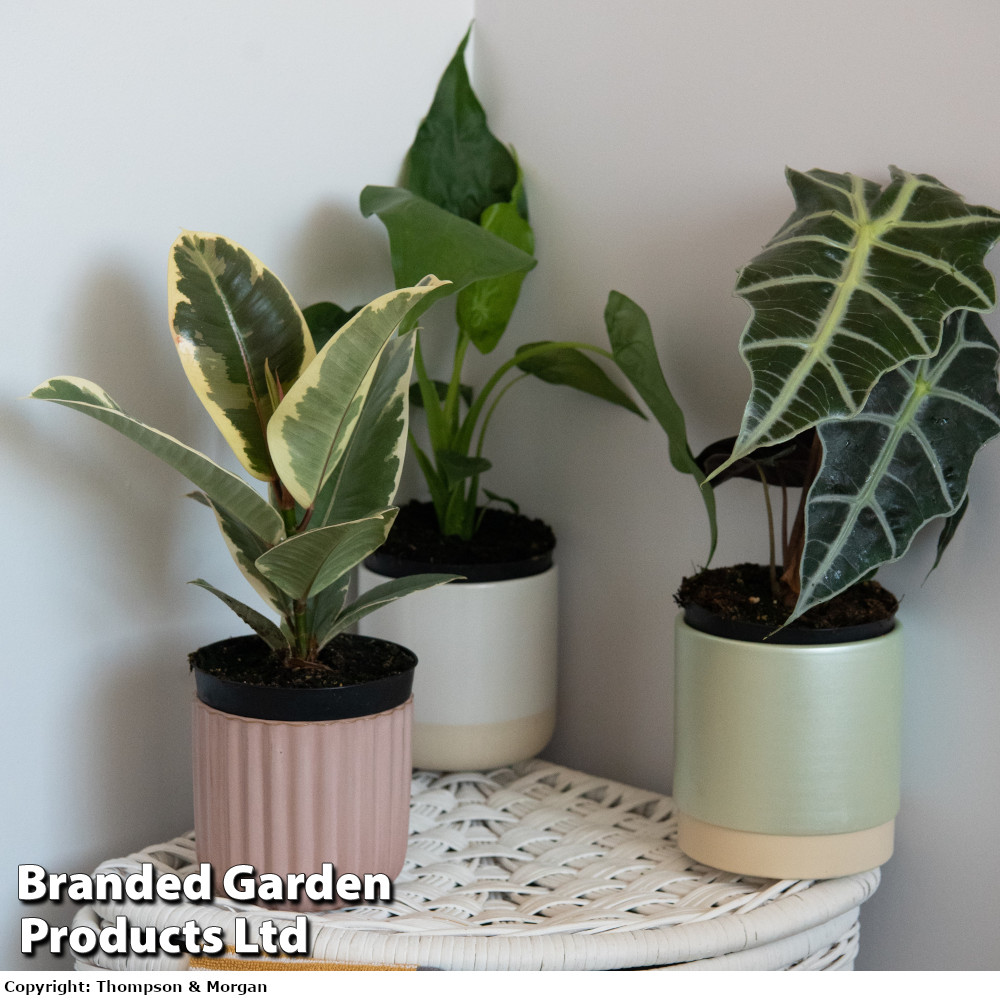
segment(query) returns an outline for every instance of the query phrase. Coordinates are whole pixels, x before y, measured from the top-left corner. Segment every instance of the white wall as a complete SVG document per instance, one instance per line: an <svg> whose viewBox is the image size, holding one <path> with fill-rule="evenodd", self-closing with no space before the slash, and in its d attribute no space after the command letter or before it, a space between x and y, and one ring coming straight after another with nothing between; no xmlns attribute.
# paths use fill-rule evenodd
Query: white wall
<svg viewBox="0 0 1000 1000"><path fill-rule="evenodd" d="M526 168L539 257L505 347L551 335L603 341L602 306L612 286L636 298L651 314L663 358L698 446L735 429L748 381L734 349L746 310L730 293L735 275L790 211L782 167L846 169L884 180L887 162L935 174L973 199L1000 206L1000 136L993 127L1000 89L992 66L1000 9L987 0L943 6L929 1L836 4L553 0L194 2L136 5L119 0L45 1L4 11L0 33L3 221L2 493L6 526L7 685L3 786L18 820L4 822L0 900L9 937L24 911L16 901L13 866L29 861L76 872L190 826L186 652L231 630L229 612L183 582L198 576L238 587L213 530L178 477L108 431L57 407L18 399L44 378L62 372L92 377L138 415L220 458L224 457L181 373L165 330L165 251L181 227L215 230L243 242L283 276L299 300L361 301L390 283L380 225L359 219L356 196L366 182L390 183L436 81L475 9L475 78L497 134L515 144ZM670 790L672 588L705 553L705 521L691 483L669 470L662 431L565 390L523 384L493 424L494 487L552 522L560 537L563 623L561 722L550 758L645 787ZM883 888L865 907L861 966L876 968L997 968L1000 753L994 727L998 698L992 621L1000 446L977 468L972 508L942 568L920 589L931 555L927 543L884 579L904 593L908 644L904 792L896 857L885 867ZM737 484L722 500L719 562L764 556L743 546L762 520L756 493Z"/></svg>
<svg viewBox="0 0 1000 1000"><path fill-rule="evenodd" d="M606 3L593 0L509 0L477 5L476 77L495 131L516 146L525 167L540 264L528 279L511 341L563 335L605 342L602 314L608 291L615 287L639 301L651 316L667 375L689 418L689 434L696 448L736 431L749 383L735 346L748 310L732 293L736 270L759 250L792 210L783 166L855 172L885 182L888 163L936 175L975 201L1000 206L1000 78L992 71L1000 29L1000 6L986 0L942 5L929 0L846 0L830 6L788 0ZM563 594L560 726L549 757L645 787L668 790L671 783L672 590L707 550L705 519L693 485L669 467L662 430L567 391L526 385L493 429L494 489L517 498L556 527ZM1000 556L1000 444L993 445L974 472L971 510L940 569L921 587L932 560L932 539L922 538L907 560L882 576L903 597L907 642L903 795L895 858L883 868L883 886L863 910L861 967L891 969L1000 968L1000 853L1000 738L995 580ZM728 484L719 491L721 540L716 563L766 558L759 490L751 484Z"/></svg>

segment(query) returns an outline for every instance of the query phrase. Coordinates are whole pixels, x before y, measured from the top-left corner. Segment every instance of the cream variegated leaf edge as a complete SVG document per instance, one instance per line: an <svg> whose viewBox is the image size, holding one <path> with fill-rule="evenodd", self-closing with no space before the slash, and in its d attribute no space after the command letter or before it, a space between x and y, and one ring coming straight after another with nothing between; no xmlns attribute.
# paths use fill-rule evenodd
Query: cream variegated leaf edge
<svg viewBox="0 0 1000 1000"><path fill-rule="evenodd" d="M243 466L255 478L272 481L277 477L267 450L266 429L274 408L269 383L287 393L315 356L313 341L300 309L281 281L244 247L216 234L184 231L170 249L168 273L168 312L174 342L185 372L195 392Z"/></svg>
<svg viewBox="0 0 1000 1000"><path fill-rule="evenodd" d="M342 456L316 498L312 525L321 526L354 520L369 514L374 510L391 505L399 484L405 455L409 413L408 396L416 333L412 331L407 334L391 337L384 348L354 431Z"/></svg>
<svg viewBox="0 0 1000 1000"><path fill-rule="evenodd" d="M272 544L284 537L284 527L280 514L245 481L215 463L211 459L174 438L131 417L99 386L85 379L69 376L59 376L46 381L32 391L30 397L52 401L89 415L115 429L173 467L207 495L215 504L229 512L265 541Z"/></svg>
<svg viewBox="0 0 1000 1000"><path fill-rule="evenodd" d="M270 549L256 560L255 565L258 571L293 600L303 600L318 594L334 583L374 551L385 541L398 509L391 507L355 521L305 531L289 538Z"/></svg>
<svg viewBox="0 0 1000 1000"><path fill-rule="evenodd" d="M801 566L801 594L789 621L867 576L872 569L903 557L918 530L934 518L955 516L966 500L969 470L977 450L1000 433L1000 394L997 390L998 345L978 314L962 311L951 316L944 325L941 349L936 357L912 362L886 375L873 391L863 412L848 422L832 420L819 426L824 460L806 501L805 546Z"/></svg>
<svg viewBox="0 0 1000 1000"><path fill-rule="evenodd" d="M850 174L786 171L797 207L784 226L738 277L736 291L750 303L754 313L741 338L740 351L754 379L736 446L730 459L712 473L712 478L759 447L778 443L826 420L849 418L860 411L880 376L913 359L931 357L938 349L944 317L959 309L986 312L995 306L994 282L981 260L1000 235L1000 213L986 207L966 205L962 197L929 175L908 173L893 167L887 189Z"/></svg>
<svg viewBox="0 0 1000 1000"><path fill-rule="evenodd" d="M243 575L262 599L276 612L282 615L288 615L292 612L288 600L279 588L273 585L255 566L256 559L272 548L245 525L216 504L202 493L196 492L187 495L212 511L231 557Z"/></svg>
<svg viewBox="0 0 1000 1000"><path fill-rule="evenodd" d="M367 305L334 335L284 398L267 425L267 440L271 456L280 479L297 502L304 508L312 507L318 493L344 454L359 419L384 346L400 324L420 301L447 283L429 275L417 286L400 289L380 297Z"/></svg>

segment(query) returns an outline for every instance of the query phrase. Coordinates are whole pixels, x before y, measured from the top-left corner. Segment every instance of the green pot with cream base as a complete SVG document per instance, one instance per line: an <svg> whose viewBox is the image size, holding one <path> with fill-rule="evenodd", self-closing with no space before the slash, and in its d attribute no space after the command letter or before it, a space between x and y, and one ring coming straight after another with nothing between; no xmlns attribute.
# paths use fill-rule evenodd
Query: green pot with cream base
<svg viewBox="0 0 1000 1000"><path fill-rule="evenodd" d="M694 629L679 615L675 633L675 761L674 798L678 810L679 848L695 860L727 871L770 878L831 878L865 871L883 864L892 854L894 823L899 804L902 637L898 623L886 634L858 641L801 645L731 639Z"/></svg>

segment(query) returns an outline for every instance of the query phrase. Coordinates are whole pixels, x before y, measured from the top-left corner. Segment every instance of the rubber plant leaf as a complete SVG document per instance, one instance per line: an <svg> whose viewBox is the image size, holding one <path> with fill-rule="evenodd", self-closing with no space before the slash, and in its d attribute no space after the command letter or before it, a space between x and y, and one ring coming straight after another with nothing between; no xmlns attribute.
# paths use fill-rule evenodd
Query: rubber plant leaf
<svg viewBox="0 0 1000 1000"><path fill-rule="evenodd" d="M522 344L515 353L515 360L518 368L548 383L568 386L595 396L622 407L644 418L646 417L631 397L615 384L599 366L581 350L549 341ZM541 352L536 352L535 348L546 348Z"/></svg>
<svg viewBox="0 0 1000 1000"><path fill-rule="evenodd" d="M517 167L513 156L488 128L486 115L470 84L464 58L471 28L461 42L440 80L430 109L419 127L405 162L403 186L451 213L477 223L487 206L508 201L517 179Z"/></svg>
<svg viewBox="0 0 1000 1000"><path fill-rule="evenodd" d="M861 410L879 377L911 360L932 357L940 347L942 320L957 309L986 312L995 306L995 283L981 261L1000 235L1000 213L986 207L966 205L962 197L929 175L908 173L893 167L887 188L850 174L786 171L797 206L787 222L739 276L735 291L749 302L754 312L741 338L740 351L752 375L752 388L731 462L764 445L775 444L825 420L849 418Z"/></svg>
<svg viewBox="0 0 1000 1000"><path fill-rule="evenodd" d="M801 593L790 620L842 591L876 567L899 559L907 550L916 532L933 518L955 516L965 501L970 466L978 449L1000 431L1000 394L997 390L996 368L1000 350L978 313L961 312L951 315L944 325L941 349L936 358L916 360L882 378L861 414L849 421L830 421L819 426L824 460L806 501L805 544L801 565Z"/></svg>
<svg viewBox="0 0 1000 1000"><path fill-rule="evenodd" d="M319 635L319 644L321 648L346 629L368 614L383 606L408 595L462 578L446 574L415 574L388 581L374 587L345 608L325 632Z"/></svg>
<svg viewBox="0 0 1000 1000"><path fill-rule="evenodd" d="M196 579L189 582L206 590L213 594L223 602L263 639L271 649L278 651L288 649L290 645L281 629L274 623L251 607L216 588L202 579Z"/></svg>
<svg viewBox="0 0 1000 1000"><path fill-rule="evenodd" d="M286 393L268 425L267 440L273 462L283 484L302 508L310 508L320 490L343 456L357 425L384 347L397 328L419 302L447 285L430 275L419 287L401 289L374 300L338 330L295 384Z"/></svg>
<svg viewBox="0 0 1000 1000"><path fill-rule="evenodd" d="M706 482L687 441L685 419L665 380L656 352L648 317L636 303L620 292L611 291L605 311L605 321L615 362L646 404L667 435L670 462L678 471L693 476L700 490L709 521L710 533L710 549L706 564L711 561L717 542L716 504L712 486Z"/></svg>
<svg viewBox="0 0 1000 1000"><path fill-rule="evenodd" d="M320 302L303 309L303 315L309 328L316 350L319 351L340 328L361 310L362 306L358 306L348 310L329 302Z"/></svg>
<svg viewBox="0 0 1000 1000"><path fill-rule="evenodd" d="M409 408L407 402L412 365L415 332L390 338L381 354L372 383L364 401L356 427L339 462L316 498L312 525L322 526L354 520L391 505L399 484L407 440Z"/></svg>
<svg viewBox="0 0 1000 1000"><path fill-rule="evenodd" d="M280 614L290 613L290 607L282 592L267 580L255 567L255 561L271 547L246 525L219 506L201 492L187 494L192 499L209 508L214 514L229 552L240 571L262 599Z"/></svg>
<svg viewBox="0 0 1000 1000"><path fill-rule="evenodd" d="M499 343L517 303L526 272L521 271L497 278L476 281L458 293L456 304L456 314L458 325L482 354L490 353ZM511 201L492 205L485 210L480 221L481 228L498 236L528 254L534 253L534 235L529 223L518 211L517 204L520 199L516 189ZM519 176L518 188L522 187Z"/></svg>
<svg viewBox="0 0 1000 1000"><path fill-rule="evenodd" d="M315 356L314 343L303 315L282 282L243 247L215 234L185 232L174 242L169 255L168 308L173 338L186 374L194 390L243 466L255 478L272 481L277 477L268 453L266 430L273 409L264 368L286 393Z"/></svg>
<svg viewBox="0 0 1000 1000"><path fill-rule="evenodd" d="M377 549L385 541L398 509L393 507L355 521L304 531L285 540L257 559L256 568L284 593L294 600L304 599L323 591Z"/></svg>
<svg viewBox="0 0 1000 1000"><path fill-rule="evenodd" d="M322 649L337 632L332 631L333 625L341 613L347 600L350 586L354 575L353 570L348 572L308 600L308 611L310 618L310 627L312 634L318 639L318 648Z"/></svg>
<svg viewBox="0 0 1000 1000"><path fill-rule="evenodd" d="M89 415L113 428L161 459L185 476L208 496L216 506L229 512L262 539L272 545L284 537L284 528L280 515L249 485L237 476L219 466L204 455L166 434L154 429L127 415L105 391L92 382L79 378L63 376L51 379L39 386L30 394L32 398L47 399Z"/></svg>
<svg viewBox="0 0 1000 1000"><path fill-rule="evenodd" d="M425 309L437 298L461 290L476 281L526 273L537 264L534 257L473 222L463 219L411 192L401 188L366 186L361 193L361 210L364 216L378 215L389 235L391 263L397 288L412 285L424 275L433 274L452 282L452 287L441 290L422 304Z"/></svg>

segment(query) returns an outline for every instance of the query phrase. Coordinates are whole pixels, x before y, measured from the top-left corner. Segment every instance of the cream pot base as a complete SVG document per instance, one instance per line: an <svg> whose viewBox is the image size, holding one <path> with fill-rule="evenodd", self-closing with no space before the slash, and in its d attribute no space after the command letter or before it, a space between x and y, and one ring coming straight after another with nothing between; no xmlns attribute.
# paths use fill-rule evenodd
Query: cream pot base
<svg viewBox="0 0 1000 1000"><path fill-rule="evenodd" d="M895 820L873 828L849 833L804 836L759 834L721 827L678 813L678 845L683 852L712 867L756 877L787 879L819 879L846 876L878 867L890 858L893 852Z"/></svg>
<svg viewBox="0 0 1000 1000"><path fill-rule="evenodd" d="M537 755L550 740L555 727L557 654L557 568L530 576L490 582L453 583L423 591L377 610L365 618L365 633L405 645L419 655L420 667L414 678L413 764L419 768L450 771L479 770L503 766ZM364 567L359 570L359 590L365 591L389 579Z"/></svg>

